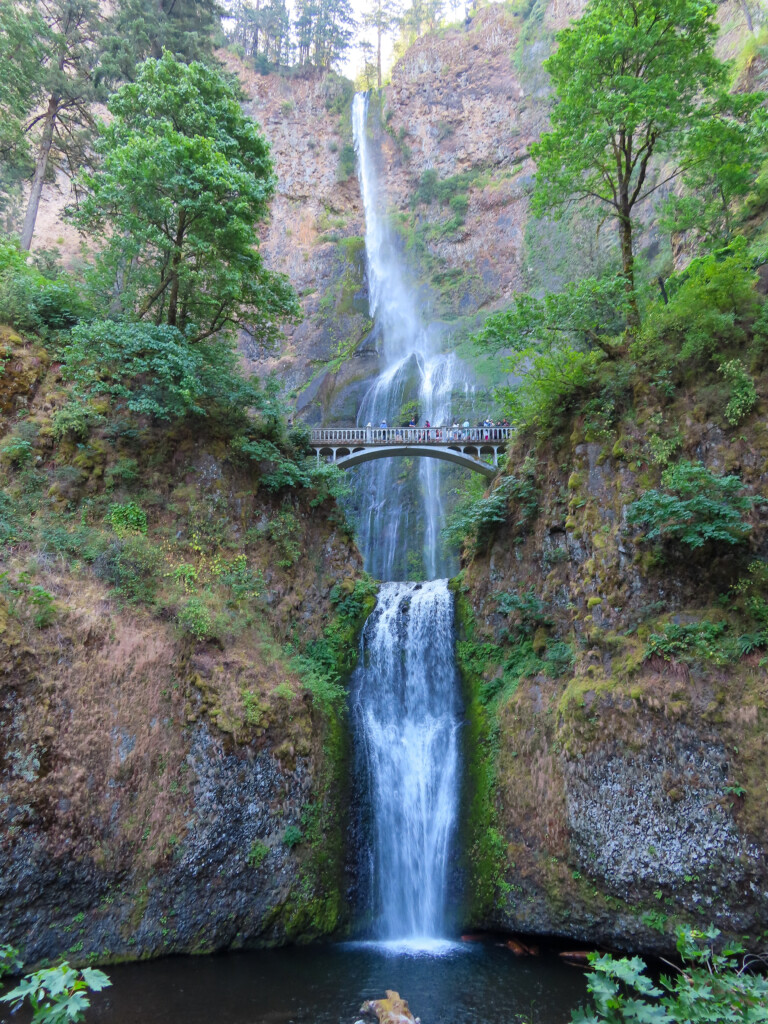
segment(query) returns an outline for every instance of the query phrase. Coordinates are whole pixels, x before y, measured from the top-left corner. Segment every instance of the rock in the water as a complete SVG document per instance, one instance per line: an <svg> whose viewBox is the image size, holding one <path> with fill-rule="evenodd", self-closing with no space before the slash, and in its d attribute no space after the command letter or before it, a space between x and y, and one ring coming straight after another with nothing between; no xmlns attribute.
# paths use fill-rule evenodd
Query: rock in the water
<svg viewBox="0 0 768 1024"><path fill-rule="evenodd" d="M369 1000L364 1002L360 1010L361 1013L375 1015L380 1024L420 1024L419 1018L414 1018L406 1001L401 998L398 992L391 990L386 990L386 998L377 1000Z"/></svg>

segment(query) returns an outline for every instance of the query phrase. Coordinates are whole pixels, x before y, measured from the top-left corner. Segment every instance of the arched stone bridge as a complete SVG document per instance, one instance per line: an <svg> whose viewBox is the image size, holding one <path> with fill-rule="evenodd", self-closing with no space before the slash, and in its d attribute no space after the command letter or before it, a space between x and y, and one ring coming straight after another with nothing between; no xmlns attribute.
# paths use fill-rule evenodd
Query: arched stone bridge
<svg viewBox="0 0 768 1024"><path fill-rule="evenodd" d="M489 477L495 476L498 468L498 455L505 450L512 432L511 428L497 427L454 428L448 427L422 428L312 428L310 443L316 451L318 462L322 456L344 469L379 458L420 456L434 458L454 463ZM492 461L484 461L484 456Z"/></svg>

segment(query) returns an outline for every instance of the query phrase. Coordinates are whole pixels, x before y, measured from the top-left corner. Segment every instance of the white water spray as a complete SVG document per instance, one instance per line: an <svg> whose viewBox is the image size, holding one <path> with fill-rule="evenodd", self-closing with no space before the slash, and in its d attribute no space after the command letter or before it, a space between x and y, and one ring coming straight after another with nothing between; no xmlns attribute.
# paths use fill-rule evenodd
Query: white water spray
<svg viewBox="0 0 768 1024"><path fill-rule="evenodd" d="M383 368L363 398L358 416L358 424L407 426L404 407L416 412L422 425L427 419L433 427L449 425L451 414L451 398L457 389L465 390L468 378L462 363L451 353L440 353L434 336L419 314L416 294L409 281L396 238L389 228L384 195L379 184L376 163L377 154L368 135L368 95L358 93L353 100L352 123L366 226L365 238L370 312L375 322ZM381 579L403 578L417 571L429 578L448 574L452 567L443 555L440 534L443 517L441 480L447 469L431 458L417 458L419 491L415 503L397 481L402 469L396 460L379 460L361 467L359 493L366 512L361 513L358 534L369 572ZM413 535L421 536L421 551L414 550Z"/></svg>
<svg viewBox="0 0 768 1024"><path fill-rule="evenodd" d="M459 764L458 747L458 682L453 649L453 601L445 579L423 583L389 583L382 586L376 608L366 624L362 644L362 666L356 677L354 712L367 763L373 835L372 884L376 938L423 946L445 935L451 848L455 830Z"/></svg>
<svg viewBox="0 0 768 1024"><path fill-rule="evenodd" d="M397 459L380 459L357 469L358 504L363 507L357 536L369 571L382 580L403 579L417 571L432 581L425 583L385 582L363 633L360 664L354 683L354 715L364 777L367 781L371 833L370 886L374 936L379 940L430 950L446 935L451 852L456 830L459 769L458 738L460 714L453 641L453 599L443 578L450 571L440 543L443 509L440 484L444 466L429 458L417 458L418 477L402 480L403 464ZM370 311L375 323L382 369L364 396L357 422L401 426L407 409L434 427L449 425L453 390L469 386L462 365L452 354L443 354L423 320L394 235L389 231L384 198L377 178L375 150L368 135L368 99L358 94L353 101L353 129L366 222L366 248Z"/></svg>

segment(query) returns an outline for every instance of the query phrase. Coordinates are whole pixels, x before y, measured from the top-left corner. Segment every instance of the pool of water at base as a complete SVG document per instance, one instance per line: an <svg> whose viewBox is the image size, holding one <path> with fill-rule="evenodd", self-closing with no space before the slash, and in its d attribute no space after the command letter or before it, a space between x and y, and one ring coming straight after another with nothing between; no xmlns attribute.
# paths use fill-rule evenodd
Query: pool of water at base
<svg viewBox="0 0 768 1024"><path fill-rule="evenodd" d="M199 957L174 957L147 963L109 967L112 988L94 996L87 1024L355 1024L363 1000L383 997L386 989L396 989L425 1024L567 1024L571 1010L584 1000L586 990L583 972L566 966L553 953L519 960L506 948L484 943L446 944L422 950L390 944L349 943Z"/></svg>

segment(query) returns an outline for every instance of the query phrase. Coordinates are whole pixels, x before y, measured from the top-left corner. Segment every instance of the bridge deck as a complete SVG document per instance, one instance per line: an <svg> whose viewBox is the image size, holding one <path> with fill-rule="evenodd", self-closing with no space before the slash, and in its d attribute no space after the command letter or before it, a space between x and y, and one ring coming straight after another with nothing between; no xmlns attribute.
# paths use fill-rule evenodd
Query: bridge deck
<svg viewBox="0 0 768 1024"><path fill-rule="evenodd" d="M313 428L311 432L311 444L316 447L348 447L352 445L403 445L403 444L444 446L450 443L504 445L512 434L512 429L507 427L485 427L455 428L448 426L439 427L397 428Z"/></svg>

